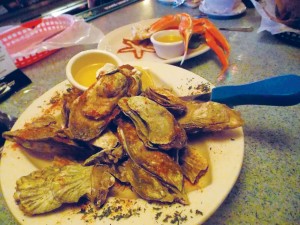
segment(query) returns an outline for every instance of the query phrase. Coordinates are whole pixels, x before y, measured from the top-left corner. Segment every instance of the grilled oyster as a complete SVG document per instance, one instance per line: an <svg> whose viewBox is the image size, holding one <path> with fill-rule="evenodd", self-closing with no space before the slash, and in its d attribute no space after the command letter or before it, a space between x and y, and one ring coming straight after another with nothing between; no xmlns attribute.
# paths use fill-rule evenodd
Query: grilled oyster
<svg viewBox="0 0 300 225"><path fill-rule="evenodd" d="M168 110L162 106L147 98L142 96L135 96L129 98L125 97L121 99L118 103L124 114L128 116L133 122L137 130L138 135L147 147L152 148L158 148L164 150L177 149L181 149L185 146L187 141L187 137L185 132L179 125L172 114Z"/></svg>
<svg viewBox="0 0 300 225"><path fill-rule="evenodd" d="M60 207L64 203L72 203L77 202L83 196L87 195L97 206L101 206L105 201L109 189L114 183L114 177L107 172L109 170L105 167L92 167L94 166L85 167L78 164L70 165L62 167L51 166L34 172L17 180L16 192L14 194L14 198L19 204L20 209L26 214L33 215L49 212Z"/></svg>
<svg viewBox="0 0 300 225"><path fill-rule="evenodd" d="M189 133L192 133L200 131L219 131L227 129L231 129L239 127L243 125L243 121L240 115L240 113L234 110L223 104L218 103L209 101L210 102L199 102L193 101L191 102L187 102L187 113L182 117L178 121L181 126Z"/></svg>
<svg viewBox="0 0 300 225"><path fill-rule="evenodd" d="M168 202L169 203L175 202L179 202L183 204L188 204L188 200L187 195L178 191L174 193L171 189L163 185L161 181L150 173L139 166L130 159L124 163L124 164L121 168L123 174L125 174L126 178L133 188L135 192L144 199L150 201Z"/></svg>
<svg viewBox="0 0 300 225"><path fill-rule="evenodd" d="M33 151L34 152L40 153L48 155L63 155L84 156L87 151L84 151L84 149L71 139L66 131L62 129L60 125L54 116L50 115L44 115L44 116L37 118L30 123L25 124L25 127L21 129L13 131L8 131L3 133L3 137L8 140L14 141L25 148Z"/></svg>
<svg viewBox="0 0 300 225"><path fill-rule="evenodd" d="M183 173L188 179L192 184L196 184L200 177L201 177L207 172L208 168L208 162L207 160L201 153L198 149L188 145L184 150L179 153L181 153L180 158L180 165Z"/></svg>
<svg viewBox="0 0 300 225"><path fill-rule="evenodd" d="M119 119L118 122L118 132L120 141L124 149L132 160L138 165L159 178L163 182L172 186L181 191L183 190L183 175L181 171L180 166L173 161L170 156L165 153L159 151L149 150L145 147L144 143L139 139L137 132L133 124L129 122Z"/></svg>
<svg viewBox="0 0 300 225"><path fill-rule="evenodd" d="M143 94L150 99L165 107L166 108L175 115L182 115L186 112L187 108L186 106L186 102L182 100L177 96L170 90L165 88L147 88Z"/></svg>
<svg viewBox="0 0 300 225"><path fill-rule="evenodd" d="M69 121L68 126L75 139L85 141L89 141L97 137L102 133L109 123L119 112L117 105L117 103L121 97L128 95L128 90L132 94L140 93L139 92L138 88L132 88L138 86L134 81L138 82L127 74L123 74L121 68L119 72L103 75L101 75L97 81L79 97L73 103L70 108Z"/></svg>

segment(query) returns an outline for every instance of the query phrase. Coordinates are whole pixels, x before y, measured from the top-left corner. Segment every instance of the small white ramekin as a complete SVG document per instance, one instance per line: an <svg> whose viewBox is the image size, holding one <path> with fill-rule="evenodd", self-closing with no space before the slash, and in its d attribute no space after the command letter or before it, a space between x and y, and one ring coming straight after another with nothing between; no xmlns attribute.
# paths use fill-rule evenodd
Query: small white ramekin
<svg viewBox="0 0 300 225"><path fill-rule="evenodd" d="M184 51L184 43L182 39L182 41L166 43L167 42L161 42L157 40L157 38L163 36L168 35L172 35L172 34L176 35L180 35L179 31L177 30L164 30L154 33L150 38L150 39L156 52L156 53L160 58L167 59L175 58L183 55Z"/></svg>
<svg viewBox="0 0 300 225"><path fill-rule="evenodd" d="M83 51L73 56L68 62L66 68L66 76L69 82L75 87L81 90L85 91L88 87L84 86L80 84L74 79L73 75L77 73L79 70L85 66L96 63L110 63L119 66L123 64L121 58L120 60L117 56L110 52L102 50L94 49L89 50Z"/></svg>

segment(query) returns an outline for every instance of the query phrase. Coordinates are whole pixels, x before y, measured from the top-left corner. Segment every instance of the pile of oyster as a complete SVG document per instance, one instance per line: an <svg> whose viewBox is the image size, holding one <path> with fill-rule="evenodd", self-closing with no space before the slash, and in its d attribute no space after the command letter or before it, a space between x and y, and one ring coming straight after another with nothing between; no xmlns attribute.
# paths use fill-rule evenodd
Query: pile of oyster
<svg viewBox="0 0 300 225"><path fill-rule="evenodd" d="M190 204L184 188L184 179L193 184L197 183L199 179L208 170L208 161L197 149L190 146L188 138L190 134L206 132L213 132L235 128L244 124L238 112L224 105L213 102L184 101L167 89L161 88L151 88L141 91L141 73L135 68L129 65L123 65L111 71L101 74L93 85L87 90L82 92L74 88L68 89L62 96L62 111L63 124L55 117L49 114L36 118L19 130L5 132L3 136L8 140L16 142L26 150L40 154L60 156L66 159L64 163L55 163L51 166L35 171L17 180L16 189L14 197L22 211L29 215L45 213L60 207L64 203L78 202L81 197L87 198L98 207L103 206L112 187L117 183L127 185L144 200L156 202Z"/></svg>

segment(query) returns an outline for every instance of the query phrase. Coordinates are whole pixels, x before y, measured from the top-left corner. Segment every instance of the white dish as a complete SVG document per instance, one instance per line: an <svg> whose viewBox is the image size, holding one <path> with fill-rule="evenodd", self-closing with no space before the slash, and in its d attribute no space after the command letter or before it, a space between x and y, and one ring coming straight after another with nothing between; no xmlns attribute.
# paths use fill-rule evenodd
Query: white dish
<svg viewBox="0 0 300 225"><path fill-rule="evenodd" d="M132 53L117 53L119 49L126 46L122 43L124 37L125 38L130 39L132 35L131 31L132 27L137 25L140 26L147 26L151 24L158 19L151 19L149 20L145 20L118 28L107 34L105 36L98 44L98 49L105 50L109 51L117 55L121 60L125 62L132 61L146 61L157 62L168 63L168 64L180 62L182 58L182 56L170 59L163 59L158 57L155 53L145 52L143 57L140 59L136 59ZM206 52L210 49L206 44L201 44L198 48L194 49L189 49L186 58L187 59L193 58Z"/></svg>
<svg viewBox="0 0 300 225"><path fill-rule="evenodd" d="M192 191L188 194L191 204L187 206L183 206L178 204L162 206L160 211L156 210L157 205L150 204L142 200L132 200L127 202L127 209L136 209L141 208L138 216L133 216L127 219L116 220L93 218L94 215L86 215L79 213L80 209L77 205L68 205L64 208L48 214L31 217L25 216L18 206L15 202L13 196L15 189L16 180L22 176L27 175L47 162L30 157L20 148L10 141L6 141L2 155L1 166L1 185L4 198L11 212L20 224L25 225L42 225L40 224L55 225L60 224L69 225L73 224L80 225L93 224L97 225L110 224L112 225L139 224L143 221L143 225L166 224L163 220L168 215L173 215L176 211L181 212L181 216L187 216L187 220L179 224L185 225L200 224L207 220L218 208L231 190L239 175L243 161L244 149L244 139L242 127L229 131L202 136L198 140L209 156L209 165L210 183L201 190ZM160 63L140 62L133 62L130 64L147 67L155 74L154 80L158 86L171 86L180 94L185 95L192 91L191 87L196 87L202 83L207 83L207 81L196 74L175 66ZM45 108L50 107L48 103L51 98L64 90L70 85L68 81L64 81L51 89L32 103L19 118L13 128L14 130L22 127L26 121L41 114ZM117 204L115 198L109 198L106 204ZM156 218L158 212L162 213L160 217ZM90 224L84 221L90 219ZM103 212L100 210L97 214ZM171 218L168 222L171 224Z"/></svg>
<svg viewBox="0 0 300 225"><path fill-rule="evenodd" d="M199 10L204 13L208 15L208 16L219 17L231 17L240 15L246 11L246 7L242 1L237 7L235 7L232 12L222 14L218 13L206 8L202 1L199 6Z"/></svg>

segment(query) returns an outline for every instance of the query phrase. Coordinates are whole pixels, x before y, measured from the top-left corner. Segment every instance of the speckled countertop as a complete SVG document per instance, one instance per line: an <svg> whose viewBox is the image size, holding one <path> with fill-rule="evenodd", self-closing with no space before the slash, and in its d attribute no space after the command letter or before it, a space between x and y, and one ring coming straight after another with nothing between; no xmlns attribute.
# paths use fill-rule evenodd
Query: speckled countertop
<svg viewBox="0 0 300 225"><path fill-rule="evenodd" d="M300 105L287 107L263 106L240 106L236 107L242 114L246 122L244 127L245 143L245 154L241 173L235 185L221 206L204 225L259 224L300 224L300 140L299 136L300 130ZM229 70L230 76L223 84L238 84L250 82L272 76L291 73L300 75L300 49L282 42L267 32L258 33L256 32L260 24L260 17L254 9L247 9L246 14L239 17L224 20L211 19L218 27L230 27L253 26L255 31L249 33L222 31L228 39L232 49L230 60L231 65ZM19 92L0 105L0 110L14 116L19 116L21 112L29 106L31 102L49 89L65 79L65 67L68 59L78 52L86 49L95 48L95 45L87 46L73 47L61 50L49 57L22 70L29 76L34 83ZM175 8L152 1L141 1L104 16L91 22L105 33L124 25L142 20L161 16L168 13L173 13L186 11L194 15L198 15L198 10L183 7ZM182 67L201 76L216 85L217 75L216 71L220 69L218 60L213 52L210 51L202 55L186 61ZM8 210L0 192L0 225L17 224Z"/></svg>

